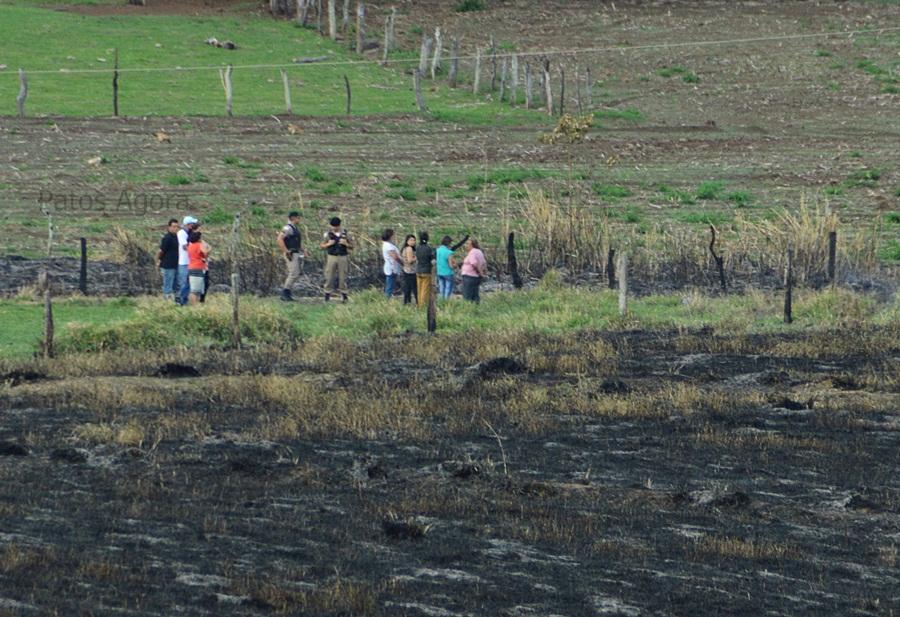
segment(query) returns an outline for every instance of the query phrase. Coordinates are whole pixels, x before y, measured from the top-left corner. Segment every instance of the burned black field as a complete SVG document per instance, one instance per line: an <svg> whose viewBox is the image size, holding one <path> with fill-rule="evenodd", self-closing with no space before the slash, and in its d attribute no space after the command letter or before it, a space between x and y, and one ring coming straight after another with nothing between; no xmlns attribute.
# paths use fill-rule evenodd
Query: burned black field
<svg viewBox="0 0 900 617"><path fill-rule="evenodd" d="M0 614L7 615L714 615L897 615L900 600L897 547L900 542L900 340L894 327L782 336L726 336L709 331L585 333L560 337L488 335L477 341L400 337L373 344L318 342L290 351L211 352L201 359L182 352L162 356L74 357L8 373L0 397L4 420L0 437L0 539Z"/></svg>

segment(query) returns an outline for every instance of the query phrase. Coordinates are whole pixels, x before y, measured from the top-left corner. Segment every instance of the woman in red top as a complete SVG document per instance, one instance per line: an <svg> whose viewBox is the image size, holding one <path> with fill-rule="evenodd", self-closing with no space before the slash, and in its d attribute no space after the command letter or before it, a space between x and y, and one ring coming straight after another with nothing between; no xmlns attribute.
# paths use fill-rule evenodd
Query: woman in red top
<svg viewBox="0 0 900 617"><path fill-rule="evenodd" d="M189 235L188 254L189 258L188 271L190 290L189 300L192 305L196 305L205 291L205 273L208 268L208 257L210 250L209 245L201 239L201 232L195 231Z"/></svg>

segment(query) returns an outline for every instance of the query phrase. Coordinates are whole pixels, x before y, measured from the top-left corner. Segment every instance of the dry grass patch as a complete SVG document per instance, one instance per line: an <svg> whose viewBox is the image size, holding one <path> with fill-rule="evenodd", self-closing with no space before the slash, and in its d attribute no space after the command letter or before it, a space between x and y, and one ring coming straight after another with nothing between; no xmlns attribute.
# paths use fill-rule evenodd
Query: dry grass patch
<svg viewBox="0 0 900 617"><path fill-rule="evenodd" d="M728 558L736 558L752 560L768 560L797 559L801 557L801 553L798 548L790 545L756 540L746 540L734 537L722 536L711 536L707 535L693 541L689 546L690 552L704 556L716 556Z"/></svg>
<svg viewBox="0 0 900 617"><path fill-rule="evenodd" d="M804 438L787 436L773 431L751 430L745 432L729 431L722 431L707 425L695 435L696 442L722 448L737 448L793 450L808 449L823 451L828 450L832 447L828 442L815 438Z"/></svg>

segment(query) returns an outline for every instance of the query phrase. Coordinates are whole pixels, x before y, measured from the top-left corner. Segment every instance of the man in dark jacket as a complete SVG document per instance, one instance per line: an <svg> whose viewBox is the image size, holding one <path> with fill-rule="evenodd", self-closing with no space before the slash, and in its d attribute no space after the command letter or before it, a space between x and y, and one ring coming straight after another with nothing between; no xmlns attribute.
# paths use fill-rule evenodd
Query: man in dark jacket
<svg viewBox="0 0 900 617"><path fill-rule="evenodd" d="M157 264L161 271L163 283L163 295L165 299L175 301L177 274L178 276L179 256L179 249L177 233L180 227L177 219L169 219L167 226L167 230L161 240L158 252L156 256L157 260Z"/></svg>
<svg viewBox="0 0 900 617"><path fill-rule="evenodd" d="M433 262L435 258L435 251L428 243L429 239L429 235L427 231L422 231L419 235L420 242L416 248L416 274L418 306L427 308L433 289Z"/></svg>

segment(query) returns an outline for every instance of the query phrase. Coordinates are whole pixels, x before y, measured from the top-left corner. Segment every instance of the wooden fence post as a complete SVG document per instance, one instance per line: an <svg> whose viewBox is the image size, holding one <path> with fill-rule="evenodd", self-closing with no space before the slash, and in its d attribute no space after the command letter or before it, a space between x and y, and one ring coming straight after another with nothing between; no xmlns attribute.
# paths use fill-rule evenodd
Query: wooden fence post
<svg viewBox="0 0 900 617"><path fill-rule="evenodd" d="M560 87L559 108L558 113L561 117L565 112L565 73L564 68L560 67Z"/></svg>
<svg viewBox="0 0 900 617"><path fill-rule="evenodd" d="M432 286L431 292L429 294L427 309L427 331L430 333L434 333L437 327L436 312L435 290Z"/></svg>
<svg viewBox="0 0 900 617"><path fill-rule="evenodd" d="M617 267L618 273L618 285L619 289L618 306L620 316L624 316L627 312L627 293L628 289L627 280L627 270L628 262L626 253L619 254Z"/></svg>
<svg viewBox="0 0 900 617"><path fill-rule="evenodd" d="M453 37L451 44L451 55L449 67L448 81L451 88L456 88L457 83L459 60L459 38Z"/></svg>
<svg viewBox="0 0 900 617"><path fill-rule="evenodd" d="M513 54L510 59L510 69L511 73L510 78L510 99L513 106L517 105L517 94L519 82L519 64L517 55Z"/></svg>
<svg viewBox="0 0 900 617"><path fill-rule="evenodd" d="M394 12L386 17L384 27L383 55L381 64L386 65L388 61L388 57L391 47L391 39L392 37L391 30L393 26L393 17L395 10L394 8Z"/></svg>
<svg viewBox="0 0 900 617"><path fill-rule="evenodd" d="M715 250L716 236L716 229L712 224L710 225L711 239L709 246L709 250L715 262L718 272L720 280L720 285L723 292L727 292L727 284L724 269L723 256L717 254Z"/></svg>
<svg viewBox="0 0 900 617"><path fill-rule="evenodd" d="M347 116L351 116L351 87L349 81L345 73L343 79L345 84L346 96L346 112Z"/></svg>
<svg viewBox="0 0 900 617"><path fill-rule="evenodd" d="M54 355L54 324L52 306L52 301L51 280L49 271L52 254L54 230L53 228L52 213L48 210L43 211L47 217L48 223L47 260L44 271L39 276L39 287L43 289L44 293L44 335L42 347L42 351L45 358L52 358Z"/></svg>
<svg viewBox="0 0 900 617"><path fill-rule="evenodd" d="M357 7L357 24L356 53L361 54L365 51L365 5L363 1L359 0Z"/></svg>
<svg viewBox="0 0 900 617"><path fill-rule="evenodd" d="M83 295L87 295L87 247L86 238L82 237L80 239L80 251L81 257L80 262L79 285L79 290Z"/></svg>
<svg viewBox="0 0 900 617"><path fill-rule="evenodd" d="M495 39L494 39L493 34L490 38L491 62L491 92L495 91L498 74L497 57L497 48Z"/></svg>
<svg viewBox="0 0 900 617"><path fill-rule="evenodd" d="M504 57L501 64L500 83L500 87L498 101L503 101L506 94L506 89L508 73L508 58Z"/></svg>
<svg viewBox="0 0 900 617"><path fill-rule="evenodd" d="M417 106L420 112L426 112L427 110L422 93L421 84L421 79L422 73L418 68L414 70L414 89Z"/></svg>
<svg viewBox="0 0 900 617"><path fill-rule="evenodd" d="M579 116L583 114L583 104L581 92L580 77L579 68L577 64L575 66L575 71L574 80L575 84L576 104Z"/></svg>
<svg viewBox="0 0 900 617"><path fill-rule="evenodd" d="M334 42L337 38L337 22L335 0L328 0L327 3L328 18L329 38Z"/></svg>
<svg viewBox="0 0 900 617"><path fill-rule="evenodd" d="M343 0L342 11L342 22L341 29L343 34L346 35L349 27L349 10L350 0Z"/></svg>
<svg viewBox="0 0 900 617"><path fill-rule="evenodd" d="M116 47L114 54L115 54L113 80L112 82L113 96L113 107L114 117L118 117L119 113L118 97L119 61L118 49Z"/></svg>
<svg viewBox="0 0 900 617"><path fill-rule="evenodd" d="M531 102L533 91L533 84L530 63L526 61L524 69L525 87L525 109L531 109Z"/></svg>
<svg viewBox="0 0 900 617"><path fill-rule="evenodd" d="M305 27L308 22L308 16L309 8L311 0L297 0L297 18L298 22L301 27Z"/></svg>
<svg viewBox="0 0 900 617"><path fill-rule="evenodd" d="M286 108L286 113L289 115L293 115L291 94L290 85L287 73L285 69L280 69L283 85L284 97Z"/></svg>
<svg viewBox="0 0 900 617"><path fill-rule="evenodd" d="M508 268L515 289L522 289L523 283L518 271L517 259L515 253L514 236L514 232L508 233L507 246Z"/></svg>
<svg viewBox="0 0 900 617"><path fill-rule="evenodd" d="M420 51L420 57L418 69L421 75L424 75L428 68L428 61L431 53L433 42L431 38L426 35L423 35L423 39Z"/></svg>
<svg viewBox="0 0 900 617"><path fill-rule="evenodd" d="M543 68L543 77L544 81L547 111L548 115L553 116L553 102L551 85L550 74L550 60L545 58Z"/></svg>
<svg viewBox="0 0 900 617"><path fill-rule="evenodd" d="M225 91L226 101L226 112L229 117L232 117L233 103L233 98L232 81L231 77L233 70L233 65L229 64L225 69L219 69L220 77Z"/></svg>
<svg viewBox="0 0 900 617"><path fill-rule="evenodd" d="M323 19L322 0L316 0L316 30L318 34L323 35Z"/></svg>
<svg viewBox="0 0 900 617"><path fill-rule="evenodd" d="M25 118L25 104L28 93L28 85L27 76L24 70L21 67L18 72L20 84L20 89L16 99L18 114L20 118Z"/></svg>
<svg viewBox="0 0 900 617"><path fill-rule="evenodd" d="M438 26L435 30L435 36L434 53L431 65L431 77L433 81L436 80L437 71L441 69L441 57L443 41L441 30Z"/></svg>
<svg viewBox="0 0 900 617"><path fill-rule="evenodd" d="M608 250L607 261L607 269L608 285L609 289L614 289L616 285L615 256L615 249L611 248Z"/></svg>
<svg viewBox="0 0 900 617"><path fill-rule="evenodd" d="M793 262L794 252L793 245L789 242L787 249L787 261L785 271L785 287L784 310L784 323L789 324L793 322L792 313L792 305L793 275Z"/></svg>
<svg viewBox="0 0 900 617"><path fill-rule="evenodd" d="M592 111L593 107L593 99L592 95L593 89L592 75L591 72L590 67L586 67L586 99L587 109Z"/></svg>
<svg viewBox="0 0 900 617"><path fill-rule="evenodd" d="M828 280L833 286L836 282L836 255L837 231L830 231L828 238L828 261L827 272Z"/></svg>
<svg viewBox="0 0 900 617"><path fill-rule="evenodd" d="M481 73L482 55L482 51L480 47L476 47L476 53L475 64L473 80L473 94L477 96L479 94Z"/></svg>
<svg viewBox="0 0 900 617"><path fill-rule="evenodd" d="M241 343L241 338L239 312L239 293L240 289L239 258L239 232L241 216L239 211L234 217L231 241L231 260L232 266L230 295L232 311L232 345L234 349L240 349Z"/></svg>

